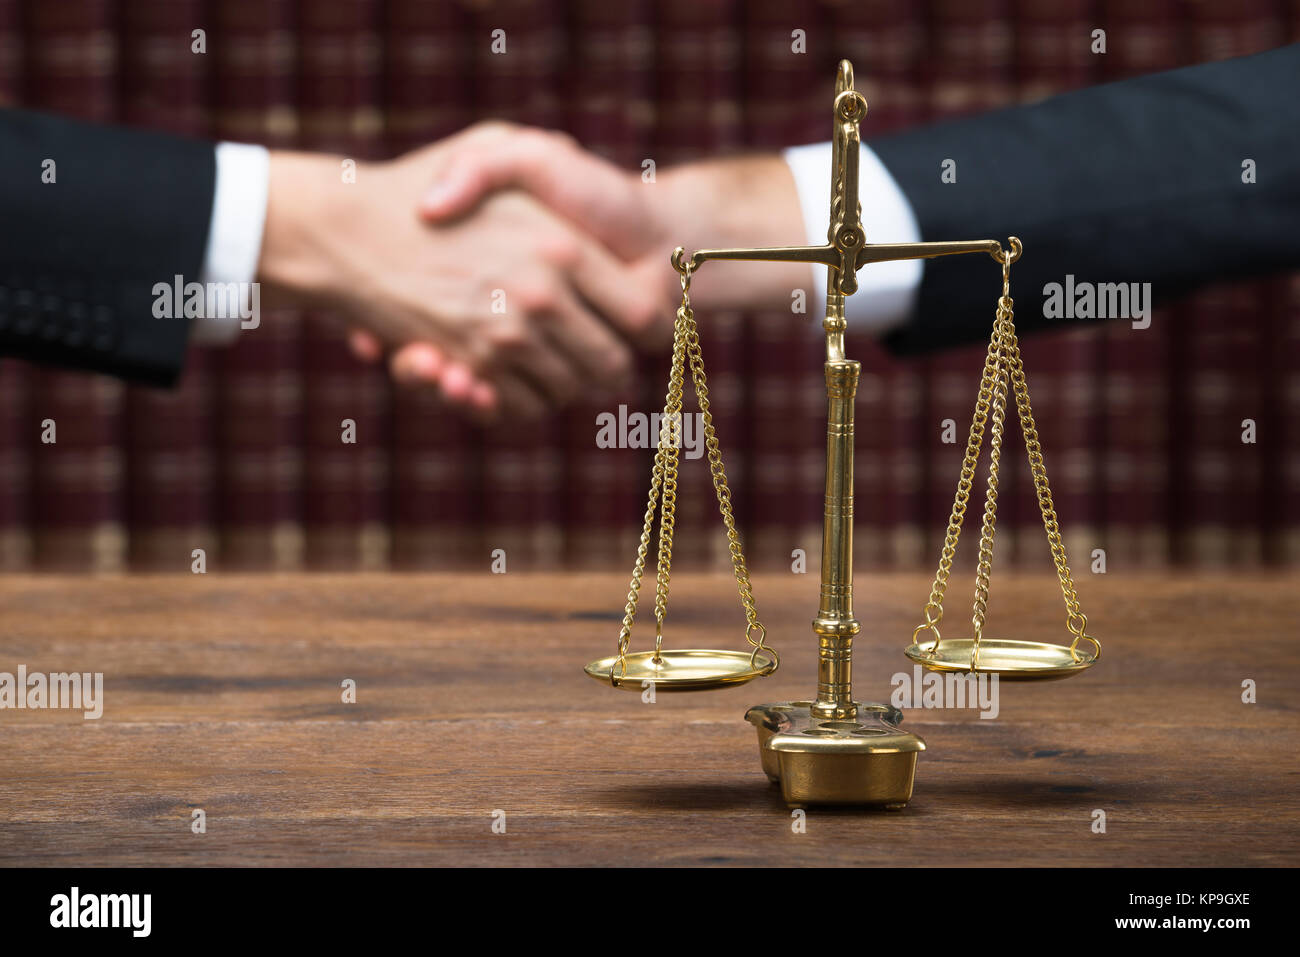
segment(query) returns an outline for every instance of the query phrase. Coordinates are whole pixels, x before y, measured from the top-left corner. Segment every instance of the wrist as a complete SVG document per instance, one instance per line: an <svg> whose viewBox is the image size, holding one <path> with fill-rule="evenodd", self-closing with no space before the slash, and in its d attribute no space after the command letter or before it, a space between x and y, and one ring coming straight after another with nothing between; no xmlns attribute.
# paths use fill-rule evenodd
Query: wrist
<svg viewBox="0 0 1300 957"><path fill-rule="evenodd" d="M687 164L667 172L664 177L668 198L664 215L677 238L671 245L684 244L688 254L699 248L755 248L804 245L808 241L793 175L780 154L765 154ZM701 304L714 308L769 308L787 305L793 288L810 289L814 277L810 264L737 261L713 265L692 288Z"/></svg>
<svg viewBox="0 0 1300 957"><path fill-rule="evenodd" d="M307 304L334 296L341 288L339 263L333 253L340 225L344 228L348 220L348 207L354 200L351 184L343 184L340 175L340 159L333 156L274 150L270 155L266 220L257 272L259 280L268 287L272 295L293 303Z"/></svg>

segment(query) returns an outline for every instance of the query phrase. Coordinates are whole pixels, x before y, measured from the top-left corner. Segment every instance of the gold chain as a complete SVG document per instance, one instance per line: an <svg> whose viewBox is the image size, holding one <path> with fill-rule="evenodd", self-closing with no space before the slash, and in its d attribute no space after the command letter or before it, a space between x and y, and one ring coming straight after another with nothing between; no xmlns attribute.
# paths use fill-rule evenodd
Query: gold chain
<svg viewBox="0 0 1300 957"><path fill-rule="evenodd" d="M669 589L675 518L677 479L682 433L682 408L686 353L686 325L689 315L689 300L686 284L683 288L683 303L678 309L674 324L674 343L667 396L659 430L658 448L662 456L662 476L661 503L657 564L655 613L656 627L655 660L659 660Z"/></svg>
<svg viewBox="0 0 1300 957"><path fill-rule="evenodd" d="M1067 612L1066 628L1075 637L1069 648L1073 656L1080 639L1090 640L1099 655L1100 645L1097 639L1086 634L1087 619L1081 610L1070 572L1048 481L1041 446L1033 416L1021 357L1013 325L1008 325L1007 343L1010 375L1038 502Z"/></svg>
<svg viewBox="0 0 1300 957"><path fill-rule="evenodd" d="M689 363L701 414L711 476L725 528L731 559L746 620L746 640L753 648L751 664L763 650L773 658L772 672L780 665L776 652L765 644L766 630L759 620L731 503L731 496L710 409L707 384L697 326L690 303L689 289L693 266L686 262L680 269L682 299L675 316L672 361L642 532L618 640L618 659L609 675L614 685L626 674L626 658L652 533L656 504L661 506L656 581L656 633L655 660L659 660L669 587L675 517L677 474L682 434L682 406L686 367Z"/></svg>
<svg viewBox="0 0 1300 957"><path fill-rule="evenodd" d="M921 631L929 630L934 634L936 647L940 638L938 626L943 616L943 602L975 476L979 455L982 448L988 414L993 403L994 387L1000 371L1000 338L997 333L1000 328L995 325L995 332L987 351L970 432L938 568L929 598L923 610L925 621L913 631L914 644Z"/></svg>
<svg viewBox="0 0 1300 957"><path fill-rule="evenodd" d="M972 668L977 668L979 647L986 618L994 539L1001 453L1003 440L1008 381L1006 352L1008 331L1012 324L1012 301L1009 296L1009 261L1003 261L1003 291L998 303L992 340L996 355L993 386L989 468L976 574L975 596L972 611L973 639Z"/></svg>
<svg viewBox="0 0 1300 957"><path fill-rule="evenodd" d="M755 649L751 655L751 664L755 663L760 651L766 651L772 658L774 672L779 665L779 655L765 644L766 630L758 619L755 603L739 536L736 527L728 484L710 409L707 384L698 332L692 311L687 301L684 308L688 318L686 346L704 429L705 442L712 480L725 528L733 569L746 619L746 640Z"/></svg>
<svg viewBox="0 0 1300 957"><path fill-rule="evenodd" d="M924 621L913 630L913 644L923 630L932 632L935 638L928 655L936 654L941 638L938 626L943 617L943 601L973 483L986 425L991 414L990 464L977 569L972 621L974 627L972 669L978 666L979 645L986 619L999 482L999 471L1008 385L1014 395L1036 493L1067 611L1066 627L1075 639L1069 647L1073 656L1079 640L1086 637L1100 651L1098 640L1086 634L1087 619L1081 611L1070 573L1047 478L1041 446L1033 416L1014 324L1013 302L1009 288L1010 265L1018 259L1021 250L1018 241L1013 241L1013 249L998 256L1003 272L1003 283L959 481L936 576L923 613Z"/></svg>

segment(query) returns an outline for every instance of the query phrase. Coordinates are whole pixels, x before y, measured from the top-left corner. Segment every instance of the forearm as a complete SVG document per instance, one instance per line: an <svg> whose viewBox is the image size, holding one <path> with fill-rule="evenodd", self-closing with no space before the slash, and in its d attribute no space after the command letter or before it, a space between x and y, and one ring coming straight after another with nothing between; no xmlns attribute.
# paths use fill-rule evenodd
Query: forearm
<svg viewBox="0 0 1300 957"><path fill-rule="evenodd" d="M339 160L329 155L276 150L270 154L266 217L257 273L272 304L310 305L323 303L345 293L349 287L347 276L339 272L339 265L347 261L337 247L347 232L347 189L357 185L342 183Z"/></svg>
<svg viewBox="0 0 1300 957"><path fill-rule="evenodd" d="M4 185L5 230L0 230L0 313L12 317L0 332L0 353L68 367L104 372L151 384L171 384L179 374L188 340L189 318L160 316L155 286L179 276L197 280L208 226L214 178L213 151L209 144L160 134L89 124L37 112L0 110L0 180Z"/></svg>
<svg viewBox="0 0 1300 957"><path fill-rule="evenodd" d="M1300 122L1293 89L1300 58L1300 47L1293 46L1246 58L1217 62L1068 93L1043 102L903 132L871 143L907 194L926 241L1022 237L1026 251L1013 273L1021 331L1058 327L1067 320L1044 315L1045 285L1071 282L1080 288L1119 283L1147 284L1157 305L1209 282L1300 267L1300 161L1293 141ZM915 353L986 339L989 313L998 288L998 272L982 256L927 263L915 319L886 340L899 353ZM956 182L945 182L940 175L945 161L955 161ZM1248 159L1259 177L1244 175Z"/></svg>
<svg viewBox="0 0 1300 957"><path fill-rule="evenodd" d="M779 154L765 154L686 164L663 173L660 185L667 200L659 214L667 247L684 246L688 254L702 248L748 248L801 245L806 243L806 231L793 176L788 165ZM732 309L789 307L793 290L802 288L811 296L814 266L805 264L721 261L708 263L692 282L693 301L703 308ZM665 260L665 270L673 285L677 282Z"/></svg>

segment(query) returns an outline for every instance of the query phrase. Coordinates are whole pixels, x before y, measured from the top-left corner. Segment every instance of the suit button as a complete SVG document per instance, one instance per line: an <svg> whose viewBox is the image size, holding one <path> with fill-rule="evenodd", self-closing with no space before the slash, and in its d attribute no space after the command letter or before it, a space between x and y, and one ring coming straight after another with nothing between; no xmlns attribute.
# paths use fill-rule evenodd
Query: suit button
<svg viewBox="0 0 1300 957"><path fill-rule="evenodd" d="M85 303L79 302L70 302L67 307L66 313L67 323L63 333L62 341L70 348L79 349L85 346L88 337L89 317L89 311Z"/></svg>
<svg viewBox="0 0 1300 957"><path fill-rule="evenodd" d="M29 336L33 334L36 328L38 318L36 306L36 297L34 292L28 289L19 289L14 292L12 313L13 317L13 330L16 335L23 336Z"/></svg>
<svg viewBox="0 0 1300 957"><path fill-rule="evenodd" d="M89 285L85 298L92 301L107 303L116 300L116 294L112 284L104 280L92 280Z"/></svg>
<svg viewBox="0 0 1300 957"><path fill-rule="evenodd" d="M92 348L105 352L112 351L115 347L117 338L116 317L114 312L110 307L100 304L92 307L88 332Z"/></svg>
<svg viewBox="0 0 1300 957"><path fill-rule="evenodd" d="M52 342L59 338L64 330L62 302L57 296L47 294L41 297L40 315L40 337L47 342Z"/></svg>

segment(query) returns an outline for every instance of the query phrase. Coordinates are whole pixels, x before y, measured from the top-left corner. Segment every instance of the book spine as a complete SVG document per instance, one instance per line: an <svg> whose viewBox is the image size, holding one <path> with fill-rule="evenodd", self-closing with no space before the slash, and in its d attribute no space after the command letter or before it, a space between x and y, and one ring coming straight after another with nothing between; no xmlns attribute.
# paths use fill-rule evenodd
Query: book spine
<svg viewBox="0 0 1300 957"><path fill-rule="evenodd" d="M1175 473L1188 489L1179 519L1178 557L1190 563L1212 567L1227 567L1236 560L1236 532L1242 514L1235 487L1242 475L1252 473L1259 447L1242 445L1242 409L1256 410L1257 406L1234 392L1234 370L1238 341L1231 328L1239 304L1258 304L1234 287L1219 285L1199 293L1189 314L1183 317L1177 338L1187 344L1177 354L1189 387L1170 408L1171 420L1177 423L1174 446Z"/></svg>
<svg viewBox="0 0 1300 957"><path fill-rule="evenodd" d="M910 442L912 452L900 450L899 455L916 457L914 486L906 483L909 471L895 477L906 529L920 528L903 541L922 541L921 555L896 554L896 561L928 565L938 560L950 515L983 364L984 346L948 350L921 361L915 403L898 405L899 444ZM1011 8L1008 0L981 0L972 4L941 0L933 9L934 23L942 26L931 36L931 52L926 79L930 119L939 120L1008 105L1014 98L1011 50ZM1023 459L1018 452L1014 410L1009 402L1001 465L995 564L1005 564L1015 550L1015 523L1007 520L1014 511ZM958 567L973 567L977 548L991 433L986 431L985 446L964 525L965 548L958 551ZM970 319L991 331L997 290L996 266L990 263L988 312ZM954 191L980 189L979 184L962 178L960 157L955 157L958 178L948 188ZM924 270L944 270L943 262L927 262ZM943 157L935 157L934 176L940 176Z"/></svg>
<svg viewBox="0 0 1300 957"><path fill-rule="evenodd" d="M1051 4L1036 3L1031 0L1015 0L1013 7L1016 99L1020 102L1035 102L1057 94L1084 87L1096 82L1100 55L1092 52L1092 31L1098 27L1097 0L1060 0Z"/></svg>
<svg viewBox="0 0 1300 957"><path fill-rule="evenodd" d="M0 107L8 107L23 104L26 98L25 69L25 52L23 32L23 0L0 0Z"/></svg>
<svg viewBox="0 0 1300 957"><path fill-rule="evenodd" d="M745 429L743 446L736 438L724 451L732 458L743 452L748 460L747 506L743 517L749 562L756 567L787 565L793 548L801 548L809 555L818 555L821 537L804 534L800 520L808 518L807 497L821 503L818 485L800 485L799 468L811 439L805 426L803 386L808 378L817 384L819 363L810 360L807 342L799 343L794 332L810 332L800 316L777 312L766 312L745 317L744 361L752 387L744 392ZM712 505L712 498L706 498L705 505Z"/></svg>
<svg viewBox="0 0 1300 957"><path fill-rule="evenodd" d="M658 81L654 161L660 170L672 164L734 150L744 141L739 104L740 50L736 35L739 7L733 0L704 5L685 0L667 0L658 7L655 30L657 35L655 74ZM742 542L749 542L756 517L746 494L749 472L743 446L746 433L743 390L740 372L743 359L743 319L736 311L697 315L702 353L707 376L713 417L734 502ZM728 569L731 561L706 460L684 460L679 477L674 565ZM651 397L643 400L646 411L662 411L667 356L655 357L643 367L652 371L643 377ZM695 413L694 388L687 384L683 415ZM682 236L678 242L688 248L699 245L691 236Z"/></svg>
<svg viewBox="0 0 1300 957"><path fill-rule="evenodd" d="M393 396L391 464L391 563L399 569L484 567L488 560L479 528L481 463L478 433L459 412L442 401L434 388L396 389ZM392 0L386 6L383 31L385 127L389 154L400 154L450 135L467 126L474 116L474 45L487 41L479 35L466 8L457 4L432 4L417 0Z"/></svg>
<svg viewBox="0 0 1300 957"><path fill-rule="evenodd" d="M32 371L24 362L6 359L0 361L0 571L26 570L31 560L32 542L29 521L31 485L31 447L28 435L30 413L27 408ZM22 0L0 0L0 107L23 105L26 95ZM0 300L0 313L8 309L8 302Z"/></svg>
<svg viewBox="0 0 1300 957"><path fill-rule="evenodd" d="M32 510L34 561L39 568L75 571L104 571L124 568L126 557L124 457L122 449L125 388L109 377L37 368L30 414L36 419L23 430L32 444L33 480ZM114 37L114 5L106 0L72 0L59 4L36 3L26 5L25 46L28 53L28 106L87 120L110 121L117 117L118 50ZM54 423L53 441L42 441L46 419Z"/></svg>
<svg viewBox="0 0 1300 957"><path fill-rule="evenodd" d="M388 564L388 386L384 367L363 365L349 353L343 318L315 310L304 316L302 338L303 398L303 521L305 565L310 568L382 568ZM345 0L328 4L302 4L299 9L299 89L300 142L307 149L341 156L336 189L357 189L357 163L377 157L382 151L380 3L376 0Z"/></svg>
<svg viewBox="0 0 1300 957"><path fill-rule="evenodd" d="M1288 20L1286 7L1275 0L1241 0L1232 4L1210 4L1194 3L1189 5L1191 50L1189 63L1202 63L1255 54L1279 47L1288 42Z"/></svg>
<svg viewBox="0 0 1300 957"><path fill-rule="evenodd" d="M530 424L506 418L483 431L482 518L485 554L482 560L504 553L508 569L535 570L554 568L563 557L562 455L558 419L551 415ZM549 0L529 5L487 9L475 12L473 39L478 115L547 128L557 128L563 119L563 74L566 50L563 32L564 15L560 3Z"/></svg>
<svg viewBox="0 0 1300 957"><path fill-rule="evenodd" d="M0 570L5 572L26 570L31 563L32 537L30 524L31 476L32 470L30 432L40 420L32 418L29 387L30 371L26 365L14 360L0 360Z"/></svg>
<svg viewBox="0 0 1300 957"><path fill-rule="evenodd" d="M823 59L827 62L847 57L856 65L855 88L866 97L870 108L861 130L866 141L921 123L929 113L929 97L925 83L928 39L924 6L908 0L859 0L853 4L833 5L829 10L831 35L834 39L834 52ZM829 121L814 131L818 140L829 136ZM865 208L870 198L862 197Z"/></svg>
<svg viewBox="0 0 1300 957"><path fill-rule="evenodd" d="M611 4L598 0L578 0L570 5L572 74L568 78L566 129L586 148L630 172L641 172L641 160L650 155L650 123L653 116L652 47L645 25L652 15L649 2ZM621 386L597 396L585 396L562 415L559 425L564 454L563 506L564 562L569 568L629 568L638 544L650 460L646 449L600 447L597 443L598 424L637 411L653 411L641 408L639 384L634 376ZM662 321L671 322L670 313Z"/></svg>
<svg viewBox="0 0 1300 957"><path fill-rule="evenodd" d="M1263 517L1270 527L1267 544L1269 557L1276 564L1294 566L1300 562L1300 274L1279 280L1283 309L1274 316L1277 347L1272 354L1273 404L1279 426L1275 446L1274 467L1266 498L1275 505ZM1300 5L1297 4L1293 37L1300 40Z"/></svg>
<svg viewBox="0 0 1300 957"><path fill-rule="evenodd" d="M1102 527L1106 503L1102 458L1103 418L1100 391L1102 329L1087 324L1031 337L1022 342L1022 354L1034 412L1067 555L1077 568L1085 568L1093 549L1106 545ZM1099 55L1091 52L1091 31L1094 25L1092 0L1069 0L1047 5L1018 0L1015 5L1015 99L1025 103L1088 85L1095 80ZM999 531L1006 526L1013 564L1042 571L1049 567L1049 551L1025 451L1022 432L1014 412L1009 409L1007 442L1002 473L1007 483L1006 512L999 515ZM1012 268L1012 295L1021 311L1042 309L1042 290L1017 288ZM1027 245L1026 255L1032 255L1033 236L1022 236Z"/></svg>
<svg viewBox="0 0 1300 957"><path fill-rule="evenodd" d="M1280 420L1279 439L1281 450L1277 456L1270 489L1277 504L1277 514L1271 518L1267 542L1271 559L1278 564L1292 566L1300 562L1300 273L1279 280L1281 311L1274 320L1279 348L1273 352L1273 370L1274 407ZM1288 0L1283 9L1285 43L1300 43L1300 0Z"/></svg>
<svg viewBox="0 0 1300 957"><path fill-rule="evenodd" d="M855 453L855 557L860 568L888 568L897 558L906 558L914 568L929 564L933 558L922 554L919 502L916 486L920 454L918 410L905 401L916 389L917 364L892 358L880 345L849 325L850 355L862 363L856 406ZM907 0L870 0L831 8L830 29L836 43L835 57L848 57L858 69L854 86L867 97L869 108L861 133L869 147L873 139L919 122L929 113L922 69L926 33L922 7ZM890 241L897 237L870 234L873 197L860 196L869 241ZM825 433L824 383L815 383L822 394L818 431ZM816 129L814 139L828 139L829 126ZM824 476L824 460L816 471ZM815 428L811 414L808 428ZM896 417L904 415L901 427Z"/></svg>
<svg viewBox="0 0 1300 957"><path fill-rule="evenodd" d="M1268 511L1272 503L1262 495L1278 462L1274 403L1265 401L1272 383L1263 371L1269 367L1274 336L1280 333L1284 303L1279 282L1258 280L1207 290L1194 301L1190 405L1184 412L1196 422L1190 439L1193 449L1192 473L1195 483L1190 533L1183 541L1195 563L1215 566L1248 567L1262 564L1266 554L1265 531L1272 525ZM1197 63L1253 54L1276 46L1284 40L1286 25L1282 10L1270 0L1242 0L1229 6L1194 4L1190 12L1190 62Z"/></svg>
<svg viewBox="0 0 1300 957"><path fill-rule="evenodd" d="M1147 328L1135 328L1130 320L1107 321L1101 328L1099 388L1102 406L1102 457L1107 495L1103 546L1106 550L1107 572L1167 562L1174 544L1169 531L1182 510L1178 503L1189 487L1190 477L1170 458L1177 446L1177 430L1184 428L1175 398L1188 369L1175 363L1171 346L1186 340L1189 305L1155 311ZM1105 0L1099 4L1097 27L1106 30L1106 54L1098 54L1099 80L1108 81L1174 68L1184 63L1188 51L1182 41L1178 4L1175 0L1154 0L1138 5ZM1178 337L1171 335L1171 325L1178 323Z"/></svg>
<svg viewBox="0 0 1300 957"><path fill-rule="evenodd" d="M195 547L214 553L217 543L212 522L216 465L211 448L215 432L211 415L212 381L208 366L209 349L191 348L180 381L173 391L129 386L126 398L126 482L130 566L136 570L187 571ZM198 0L144 0L121 7L122 65L122 118L128 124L194 136L207 135L206 88L209 58L193 50L192 30L205 28L204 5Z"/></svg>
<svg viewBox="0 0 1300 957"><path fill-rule="evenodd" d="M218 382L215 402L218 425L218 507L221 523L221 564L227 568L299 568L302 563L302 391L300 314L294 309L264 309L257 329L242 329L235 343L213 356ZM215 127L218 138L282 148L296 147L299 127L296 91L297 51L292 0L224 0L208 9L213 25L208 44L215 74Z"/></svg>
<svg viewBox="0 0 1300 957"><path fill-rule="evenodd" d="M747 507L744 518L751 565L790 569L795 549L803 550L805 573L818 573L824 503L825 421L824 337L819 320L825 311L809 283L801 290L803 313L794 312L796 290L792 288L783 307L742 318L741 387L736 424L746 431L731 443L736 453L747 452ZM777 0L745 4L744 19L742 106L746 146L768 151L829 136L829 109L819 117L808 105L825 101L833 75L825 69L821 46L830 35L818 18L819 11L808 8L792 21L788 5ZM807 241L801 228L787 242L797 245Z"/></svg>

